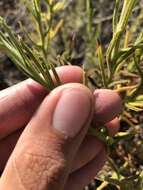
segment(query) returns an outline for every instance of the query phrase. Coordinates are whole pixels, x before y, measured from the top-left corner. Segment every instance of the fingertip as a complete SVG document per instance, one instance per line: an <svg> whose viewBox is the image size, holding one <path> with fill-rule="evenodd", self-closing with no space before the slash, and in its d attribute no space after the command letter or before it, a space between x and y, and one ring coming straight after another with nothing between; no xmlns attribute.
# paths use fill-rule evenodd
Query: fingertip
<svg viewBox="0 0 143 190"><path fill-rule="evenodd" d="M81 83L82 81L83 75L83 71L80 67L76 66L60 66L62 67L58 67L57 70L58 73L63 84L67 83L78 82L76 83Z"/></svg>
<svg viewBox="0 0 143 190"><path fill-rule="evenodd" d="M120 122L118 117L117 117L108 123L106 125L107 128L110 136L113 136L117 134L120 128Z"/></svg>
<svg viewBox="0 0 143 190"><path fill-rule="evenodd" d="M122 111L122 102L120 96L115 91L106 89L101 89L99 90L95 90L94 94L95 98L95 123L99 123L101 124L106 123L112 120L119 115Z"/></svg>

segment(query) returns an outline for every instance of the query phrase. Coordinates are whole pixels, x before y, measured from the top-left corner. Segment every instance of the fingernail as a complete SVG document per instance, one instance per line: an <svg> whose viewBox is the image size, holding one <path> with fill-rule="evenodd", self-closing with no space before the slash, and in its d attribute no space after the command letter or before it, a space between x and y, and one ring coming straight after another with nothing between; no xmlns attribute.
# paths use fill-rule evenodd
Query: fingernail
<svg viewBox="0 0 143 190"><path fill-rule="evenodd" d="M77 89L72 88L70 89L64 89L60 98L57 104L53 117L53 127L57 129L59 131L65 134L66 136L71 137L75 137L81 130L86 124L86 121L88 121L88 117L90 116L91 108L91 98L88 92L87 93L85 89Z"/></svg>

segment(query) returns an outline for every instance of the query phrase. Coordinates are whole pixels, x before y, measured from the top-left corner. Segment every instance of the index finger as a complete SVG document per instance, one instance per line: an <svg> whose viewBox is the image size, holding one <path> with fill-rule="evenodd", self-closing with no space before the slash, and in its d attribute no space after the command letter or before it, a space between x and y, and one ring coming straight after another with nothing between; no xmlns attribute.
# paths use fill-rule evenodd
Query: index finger
<svg viewBox="0 0 143 190"><path fill-rule="evenodd" d="M36 82L30 79L28 79L23 82L19 83L19 84L9 88L0 92L0 139L4 138L5 137L11 133L26 125L37 108L44 98L48 93L46 89ZM79 83L82 81L82 77L83 73L81 68L76 66L63 66L56 69L61 80L63 84L66 83L75 82Z"/></svg>

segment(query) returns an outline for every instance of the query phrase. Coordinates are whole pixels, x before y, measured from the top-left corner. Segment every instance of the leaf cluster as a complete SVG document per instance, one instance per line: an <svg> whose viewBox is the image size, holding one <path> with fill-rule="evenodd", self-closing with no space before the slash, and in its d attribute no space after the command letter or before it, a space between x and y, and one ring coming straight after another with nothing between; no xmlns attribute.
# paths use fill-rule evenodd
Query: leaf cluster
<svg viewBox="0 0 143 190"><path fill-rule="evenodd" d="M59 2L46 0L44 5L47 11L46 12L42 12L41 4L41 0L33 0L31 1L26 1L28 9L32 15L34 20L36 24L36 28L39 38L37 42L34 41L22 25L20 22L20 26L27 38L30 43L26 43L21 37L16 35L9 26L8 26L3 18L0 18L0 48L4 53L8 55L17 66L21 70L29 77L40 83L42 85L50 90L61 84L60 80L55 69L55 66L52 60L49 59L48 56L51 41L52 41L62 26L63 22L61 19L53 28L53 17L55 13L63 9L65 5L63 0Z"/></svg>

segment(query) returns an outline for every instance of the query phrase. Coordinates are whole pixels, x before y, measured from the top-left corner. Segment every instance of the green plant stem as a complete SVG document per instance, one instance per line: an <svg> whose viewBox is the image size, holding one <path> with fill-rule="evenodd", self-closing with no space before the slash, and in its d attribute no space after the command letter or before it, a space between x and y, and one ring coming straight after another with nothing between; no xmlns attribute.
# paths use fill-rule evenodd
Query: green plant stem
<svg viewBox="0 0 143 190"><path fill-rule="evenodd" d="M108 83L110 82L113 74L114 73L112 69L114 64L116 63L113 61L115 56L117 55L119 49L121 37L126 28L127 25L131 14L133 9L135 6L138 0L124 0L123 8L121 14L119 21L116 27L116 29L114 28L115 33L114 31L113 37L110 43L106 53L106 58L108 69L108 75L109 79ZM114 24L115 26L115 23Z"/></svg>
<svg viewBox="0 0 143 190"><path fill-rule="evenodd" d="M43 30L42 22L41 18L41 14L40 17L38 24L41 41L42 45L43 58L44 56L45 61L47 61L47 53L45 47L45 38Z"/></svg>
<svg viewBox="0 0 143 190"><path fill-rule="evenodd" d="M119 10L120 0L115 0L115 6L113 14L113 35L115 33L118 22L119 18Z"/></svg>
<svg viewBox="0 0 143 190"><path fill-rule="evenodd" d="M49 72L48 71L50 68L53 73L56 81L55 87L61 85L61 82L59 77L53 65L51 64L50 63L47 58L48 58L48 51L50 44L50 38L49 34L51 27L52 29L52 25L53 15L52 17L53 10L52 12L53 6L49 4L50 18L48 25L48 29L45 33L43 30L43 25L41 15L39 12L39 22L38 22L40 37L41 37L42 49L43 57L44 61L44 65L43 63L44 67L46 65L50 66L47 68L48 67L43 68L45 69L47 74L48 74L47 79L51 78ZM46 43L46 36L48 39L48 40ZM53 83L52 79L51 79L51 83ZM47 43L47 45L45 44Z"/></svg>
<svg viewBox="0 0 143 190"><path fill-rule="evenodd" d="M136 56L135 54L134 59L134 60L136 68L137 69L140 76L141 80L138 86L135 91L134 90L130 97L129 100L130 98L130 100L135 98L138 94L141 94L139 93L143 91L142 89L143 87L143 72L139 65L139 64L141 60L140 57L141 59L141 54L140 56Z"/></svg>
<svg viewBox="0 0 143 190"><path fill-rule="evenodd" d="M50 45L50 38L49 33L52 27L53 19L53 6L51 5L49 5L50 19L48 23L48 30L46 31L45 36L47 36L47 44L46 49L47 53L48 53Z"/></svg>
<svg viewBox="0 0 143 190"><path fill-rule="evenodd" d="M107 82L105 72L104 60L103 49L102 51L102 47L99 43L98 47L98 51L97 49L98 53L98 60L101 72L102 79L103 83L103 85L106 89L108 87L107 84Z"/></svg>
<svg viewBox="0 0 143 190"><path fill-rule="evenodd" d="M115 172L117 176L117 179L120 180L120 173L119 169L113 160L109 157L108 156L108 161L110 165Z"/></svg>
<svg viewBox="0 0 143 190"><path fill-rule="evenodd" d="M86 0L86 7L87 11L86 9L88 17L87 32L89 39L90 43L92 41L93 35L92 25L93 23L93 7L92 3L93 5L92 0Z"/></svg>

